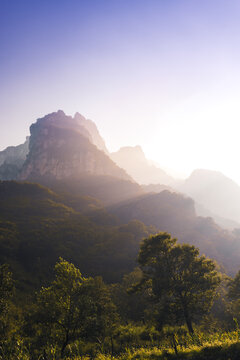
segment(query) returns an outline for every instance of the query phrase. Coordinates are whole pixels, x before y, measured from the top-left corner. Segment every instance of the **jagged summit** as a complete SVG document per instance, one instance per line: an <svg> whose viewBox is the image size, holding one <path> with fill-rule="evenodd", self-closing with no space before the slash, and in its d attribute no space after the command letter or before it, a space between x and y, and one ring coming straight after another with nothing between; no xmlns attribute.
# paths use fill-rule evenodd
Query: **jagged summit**
<svg viewBox="0 0 240 360"><path fill-rule="evenodd" d="M92 135L85 126L91 123L79 114L74 117L68 116L61 110L59 111L49 114L42 118L37 119L36 123L32 124L30 128L30 134L29 153L20 173L19 179L24 180L29 179L34 180L38 180L42 178L52 178L60 180L70 178L76 178L83 174L100 175L106 175L118 178L133 181L130 177L124 170L119 168L104 152L98 149L93 140L95 138L96 132Z"/></svg>
<svg viewBox="0 0 240 360"><path fill-rule="evenodd" d="M64 129L70 129L79 132L90 140L92 141L91 135L90 134L86 129L85 127L81 126L79 122L74 118L65 114L63 110L59 110L56 112L54 112L47 115L42 118L37 119L36 123L32 124L30 128L30 132L33 136L37 128L38 129L45 129L51 126L52 126Z"/></svg>
<svg viewBox="0 0 240 360"><path fill-rule="evenodd" d="M103 151L108 155L108 151L106 147L105 143L98 130L97 127L93 121L85 118L84 116L77 112L73 117L65 114L63 110L59 110L49 114L42 118L37 119L36 123L30 127L33 128L39 126L43 127L47 126L53 126L66 129L71 129L79 132L90 140L98 149Z"/></svg>
<svg viewBox="0 0 240 360"><path fill-rule="evenodd" d="M99 149L103 151L107 154L109 154L107 148L103 139L100 135L98 130L97 127L93 121L85 118L84 116L77 112L74 117L74 120L76 120L80 126L85 128L91 135L92 139L92 141L98 148Z"/></svg>

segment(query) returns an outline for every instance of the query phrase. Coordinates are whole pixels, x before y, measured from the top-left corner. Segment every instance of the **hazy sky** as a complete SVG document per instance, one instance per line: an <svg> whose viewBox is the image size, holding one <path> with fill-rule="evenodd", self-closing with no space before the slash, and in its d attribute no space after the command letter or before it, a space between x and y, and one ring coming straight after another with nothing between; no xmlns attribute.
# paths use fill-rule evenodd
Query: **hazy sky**
<svg viewBox="0 0 240 360"><path fill-rule="evenodd" d="M194 168L206 168L221 171L240 183L240 168L239 163L240 141L240 0L235 0L52 0L0 0L0 149L23 142L31 123L48 113L61 109L72 115L77 111L95 121L110 150L115 152L120 146L140 144L147 157L184 175L188 175Z"/></svg>

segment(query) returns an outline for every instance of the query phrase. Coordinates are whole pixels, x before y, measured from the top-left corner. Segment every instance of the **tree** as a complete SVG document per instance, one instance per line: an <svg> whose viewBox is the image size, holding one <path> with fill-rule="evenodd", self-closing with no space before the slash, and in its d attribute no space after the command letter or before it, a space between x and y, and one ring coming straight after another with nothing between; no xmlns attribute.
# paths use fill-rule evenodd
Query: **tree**
<svg viewBox="0 0 240 360"><path fill-rule="evenodd" d="M177 240L172 238L171 235L165 232L150 237L144 240L140 248L138 259L143 275L142 279L136 288L140 289L146 286L150 287L154 299L158 302L159 308L159 326L172 321L185 322L189 332L192 335L194 331L192 323L199 317L208 312L212 305L216 290L221 281L220 276L216 270L216 266L214 262L204 256L199 256L199 250L193 246L176 244Z"/></svg>
<svg viewBox="0 0 240 360"><path fill-rule="evenodd" d="M12 278L12 274L7 264L2 264L4 265L0 265L0 358L9 358L9 347L11 347L11 353L15 352L14 351L13 346L15 334L15 324L14 317L13 312L13 308L12 299L14 291L14 283Z"/></svg>
<svg viewBox="0 0 240 360"><path fill-rule="evenodd" d="M35 318L39 324L35 333L40 334L39 343L46 347L46 344L57 345L62 358L67 345L77 339L84 338L91 338L105 336L107 329L111 329L111 326L114 319L114 306L111 302L107 289L101 278L84 278L79 270L72 264L60 258L59 262L55 265L55 278L49 287L42 288L37 297L37 304Z"/></svg>
<svg viewBox="0 0 240 360"><path fill-rule="evenodd" d="M12 274L9 269L9 266L6 264L4 264L0 266L0 315L1 317L5 316L5 315L8 310L9 306L9 302L12 296L13 292L13 283Z"/></svg>
<svg viewBox="0 0 240 360"><path fill-rule="evenodd" d="M140 297L136 292L132 292L131 289L134 284L140 280L142 276L142 272L139 268L135 268L131 273L124 275L123 279L121 283L116 283L111 285L111 291L114 303L117 307L117 311L121 318L125 323L134 322L145 322L146 318L146 311L149 305L149 295L147 291Z"/></svg>
<svg viewBox="0 0 240 360"><path fill-rule="evenodd" d="M229 286L228 297L232 299L233 300L240 300L240 271L238 271L238 272L235 277L235 278L230 280L228 286Z"/></svg>
<svg viewBox="0 0 240 360"><path fill-rule="evenodd" d="M230 311L233 316L239 320L240 308L240 272L239 270L234 279L229 280L228 287L229 288L227 296L231 300L230 309L232 311Z"/></svg>
<svg viewBox="0 0 240 360"><path fill-rule="evenodd" d="M13 295L13 293L14 287L11 270L10 272L9 267L6 263L0 266L0 336L2 340L7 333L7 329L9 326L8 316L10 309L11 303L11 299Z"/></svg>

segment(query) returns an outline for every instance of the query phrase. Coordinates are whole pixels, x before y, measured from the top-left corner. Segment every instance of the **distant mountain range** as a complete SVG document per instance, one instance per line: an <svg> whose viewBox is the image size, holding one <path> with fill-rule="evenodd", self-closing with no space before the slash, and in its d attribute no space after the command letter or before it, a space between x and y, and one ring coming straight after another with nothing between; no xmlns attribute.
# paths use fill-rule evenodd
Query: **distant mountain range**
<svg viewBox="0 0 240 360"><path fill-rule="evenodd" d="M239 267L240 253L240 246L239 235L223 229L215 223L213 219L204 217L197 216L194 201L190 198L178 193L165 190L157 194L152 193L139 196L109 207L108 210L120 219L124 223L137 219L149 226L153 225L159 230L169 232L181 242L188 243L195 245L206 255L215 259L230 273Z"/></svg>
<svg viewBox="0 0 240 360"><path fill-rule="evenodd" d="M0 242L0 256L3 261L20 263L24 267L28 263L32 270L40 253L40 259L49 266L57 260L57 256L64 256L64 251L82 267L91 273L105 273L108 279L118 278L126 269L130 270L134 268L139 244L143 236L158 231L168 231L180 241L196 245L207 256L215 258L230 275L238 269L240 258L240 230L229 231L224 228L239 228L240 216L240 189L238 185L220 173L203 170L197 170L187 179L181 183L147 160L140 146L122 148L117 152L110 154L95 124L78 113L74 117L68 116L60 110L37 120L30 128L30 136L25 143L16 147L9 147L0 153L0 180L18 180L16 181L0 181L0 226L7 235L6 241ZM37 226L40 226L37 244L32 240L36 235ZM11 256L11 243L15 252L13 260ZM34 254L32 262L29 258L28 253ZM32 226L27 226L30 218ZM111 274L114 266L116 274ZM109 267L106 273L106 263Z"/></svg>
<svg viewBox="0 0 240 360"><path fill-rule="evenodd" d="M38 182L51 187L57 186L63 190L72 187L74 193L87 194L98 198L106 204L114 203L149 192L156 193L167 190L188 195L195 201L195 208L198 215L214 218L216 222L225 228L231 229L240 227L240 187L230 179L218 172L206 170L195 170L187 180L181 182L169 175L163 170L148 160L140 146L121 148L118 152L110 153L94 122L77 113L72 118L60 110L35 121L30 128L31 137L27 138L25 143L15 147L11 146L0 152L0 180L29 180Z"/></svg>

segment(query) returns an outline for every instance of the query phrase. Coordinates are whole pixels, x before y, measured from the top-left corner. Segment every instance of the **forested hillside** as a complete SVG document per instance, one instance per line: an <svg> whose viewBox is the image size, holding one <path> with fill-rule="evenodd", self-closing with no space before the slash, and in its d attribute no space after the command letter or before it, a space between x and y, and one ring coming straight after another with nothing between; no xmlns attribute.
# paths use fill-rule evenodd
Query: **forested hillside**
<svg viewBox="0 0 240 360"><path fill-rule="evenodd" d="M190 198L178 193L170 192L166 190L156 194L148 194L114 205L109 208L110 212L118 217L122 222L126 222L137 219L148 225L153 225L159 230L164 231L168 231L179 239L183 243L193 244L199 248L202 253L217 260L222 267L230 274L234 274L237 270L240 262L240 241L238 231L232 232L223 229L219 226L210 218L206 218L197 216L195 210L194 201Z"/></svg>
<svg viewBox="0 0 240 360"><path fill-rule="evenodd" d="M0 263L9 263L18 269L17 277L20 281L36 287L40 279L47 279L54 263L56 262L59 256L64 256L65 259L73 261L81 270L85 274L103 276L106 281L119 281L124 274L132 270L136 264L136 257L140 241L144 237L155 231L153 227L145 225L139 221L132 221L123 225L113 216L106 212L99 201L93 198L80 196L72 196L64 193L58 194L38 184L11 182L0 182L0 226L1 230L0 253Z"/></svg>

